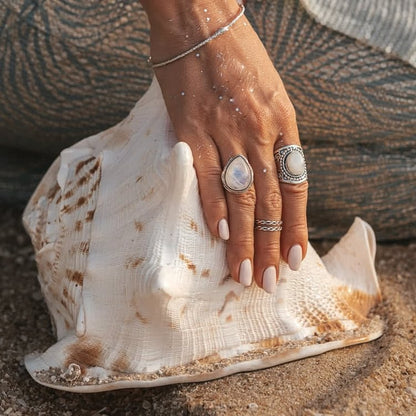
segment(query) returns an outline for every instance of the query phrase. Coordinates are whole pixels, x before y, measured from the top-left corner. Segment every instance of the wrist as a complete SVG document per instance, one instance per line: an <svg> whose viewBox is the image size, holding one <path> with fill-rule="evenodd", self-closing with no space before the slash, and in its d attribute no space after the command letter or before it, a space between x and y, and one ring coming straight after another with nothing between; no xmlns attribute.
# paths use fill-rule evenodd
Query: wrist
<svg viewBox="0 0 416 416"><path fill-rule="evenodd" d="M151 27L151 43L152 55L163 58L164 50L179 52L192 46L211 35L220 28L226 25L238 14L239 6L236 0L174 0L170 1L162 0L142 0L142 4L148 16Z"/></svg>

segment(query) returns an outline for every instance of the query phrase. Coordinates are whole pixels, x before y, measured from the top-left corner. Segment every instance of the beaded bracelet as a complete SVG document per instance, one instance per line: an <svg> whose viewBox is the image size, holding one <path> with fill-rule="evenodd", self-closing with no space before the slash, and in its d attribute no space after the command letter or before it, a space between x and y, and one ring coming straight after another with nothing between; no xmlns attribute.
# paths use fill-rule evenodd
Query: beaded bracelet
<svg viewBox="0 0 416 416"><path fill-rule="evenodd" d="M206 44L226 32L241 18L245 11L244 5L240 5L241 9L239 13L230 23L223 27L217 30L216 32L206 39L197 44L188 50L182 53L167 60L163 61L159 63L152 64L152 68L156 68L164 66L176 61L184 57L205 45ZM151 63L151 57L149 57L148 62Z"/></svg>

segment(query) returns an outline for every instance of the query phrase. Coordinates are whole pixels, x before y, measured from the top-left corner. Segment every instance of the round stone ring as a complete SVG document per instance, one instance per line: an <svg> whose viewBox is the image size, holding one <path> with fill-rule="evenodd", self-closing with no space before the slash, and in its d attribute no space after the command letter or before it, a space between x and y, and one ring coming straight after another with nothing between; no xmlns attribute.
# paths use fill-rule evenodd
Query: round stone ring
<svg viewBox="0 0 416 416"><path fill-rule="evenodd" d="M301 147L296 145L288 145L282 147L275 152L274 156L277 164L278 176L280 182L294 184L299 184L305 182L307 179L307 174L305 158Z"/></svg>
<svg viewBox="0 0 416 416"><path fill-rule="evenodd" d="M249 163L246 157L242 155L237 155L229 159L222 173L221 177L224 188L228 191L232 193L242 193L249 189L253 182L254 177L252 168Z"/></svg>

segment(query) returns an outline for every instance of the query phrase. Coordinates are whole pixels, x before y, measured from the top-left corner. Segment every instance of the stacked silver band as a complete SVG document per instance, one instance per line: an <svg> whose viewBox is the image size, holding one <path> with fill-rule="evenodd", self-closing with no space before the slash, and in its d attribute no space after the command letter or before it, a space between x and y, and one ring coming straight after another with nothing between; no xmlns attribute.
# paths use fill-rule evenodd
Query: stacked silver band
<svg viewBox="0 0 416 416"><path fill-rule="evenodd" d="M254 229L257 230L261 231L272 232L281 231L282 229L283 222L280 220L271 220L255 219Z"/></svg>

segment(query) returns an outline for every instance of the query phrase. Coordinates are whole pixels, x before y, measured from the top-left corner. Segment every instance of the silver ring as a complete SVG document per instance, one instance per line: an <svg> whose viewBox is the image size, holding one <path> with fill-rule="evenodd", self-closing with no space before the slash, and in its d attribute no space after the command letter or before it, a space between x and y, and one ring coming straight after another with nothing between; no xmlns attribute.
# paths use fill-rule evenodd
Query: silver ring
<svg viewBox="0 0 416 416"><path fill-rule="evenodd" d="M279 181L284 183L299 184L307 181L307 174L306 163L303 151L301 147L296 145L289 145L279 148L274 154L275 160L277 164L278 176Z"/></svg>
<svg viewBox="0 0 416 416"><path fill-rule="evenodd" d="M280 220L271 220L255 219L255 222L254 229L257 230L269 232L281 231L283 222Z"/></svg>
<svg viewBox="0 0 416 416"><path fill-rule="evenodd" d="M224 188L228 191L232 193L242 193L249 189L253 183L254 177L253 170L248 161L246 157L240 154L230 158L222 172L221 178Z"/></svg>

